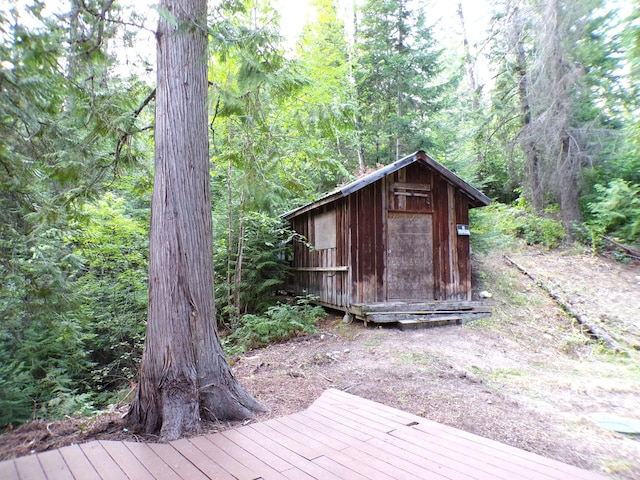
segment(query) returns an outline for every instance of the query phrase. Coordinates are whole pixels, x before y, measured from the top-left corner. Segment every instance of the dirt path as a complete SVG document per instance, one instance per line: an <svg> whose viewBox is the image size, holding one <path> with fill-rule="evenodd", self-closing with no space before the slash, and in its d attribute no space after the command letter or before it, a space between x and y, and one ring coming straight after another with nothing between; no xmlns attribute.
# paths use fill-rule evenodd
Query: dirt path
<svg viewBox="0 0 640 480"><path fill-rule="evenodd" d="M329 319L317 334L254 352L234 360L234 372L270 411L267 417L280 416L304 409L328 387L333 387L502 442L621 479L640 478L640 440L599 427L596 422L602 412L640 419L640 353L632 348L636 339L626 333L637 327L640 285L635 282L640 266L626 266L581 255L542 255L529 252L517 256L519 262L552 279L589 310L601 312L606 324L619 325L613 332L629 346L629 356L611 354L595 342L588 342L568 316L535 284L499 256L484 258L476 266L485 288L492 293L493 316L466 325L413 331L364 327L360 322L345 326L339 319ZM5 456L62 444L65 440L82 441L97 438L134 438L115 418L105 427L82 426L86 434L78 434L78 425L57 438L57 424L50 424L48 430L33 428L41 437L18 436L20 432L0 437L0 451ZM595 293L578 286L582 277ZM211 429L229 427L214 424Z"/></svg>
<svg viewBox="0 0 640 480"><path fill-rule="evenodd" d="M629 346L629 356L615 355L594 342L589 342L580 329L542 290L499 256L483 259L480 263L484 285L492 294L493 316L461 327L446 327L420 331L400 331L393 329L366 329L360 324L345 326L338 321L325 326L323 334L256 352L238 362L236 371L250 389L278 416L304 408L327 387L334 387L502 442L582 467L609 474L615 478L640 478L640 440L599 427L596 422L605 413L640 419L640 354L632 348L636 339L625 335L639 319L640 295L636 275L640 275L640 268L581 255L551 256L530 252L516 257L542 276L555 279L557 287L561 285L590 312L599 312L619 339ZM580 278L598 292L594 296L581 286Z"/></svg>

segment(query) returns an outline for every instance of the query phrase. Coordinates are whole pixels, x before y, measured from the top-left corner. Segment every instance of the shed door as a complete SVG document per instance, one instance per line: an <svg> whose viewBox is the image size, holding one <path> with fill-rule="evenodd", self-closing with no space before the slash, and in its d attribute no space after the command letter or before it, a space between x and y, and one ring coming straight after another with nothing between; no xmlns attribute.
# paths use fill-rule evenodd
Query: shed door
<svg viewBox="0 0 640 480"><path fill-rule="evenodd" d="M433 257L432 214L422 214L389 212L388 217L387 240L387 300L430 300L434 298L433 275Z"/></svg>

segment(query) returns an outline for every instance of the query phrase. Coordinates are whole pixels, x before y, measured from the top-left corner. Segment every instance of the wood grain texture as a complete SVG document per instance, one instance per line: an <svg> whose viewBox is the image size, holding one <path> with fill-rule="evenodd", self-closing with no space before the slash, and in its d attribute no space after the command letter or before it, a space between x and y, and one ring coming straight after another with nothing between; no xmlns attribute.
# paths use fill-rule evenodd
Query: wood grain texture
<svg viewBox="0 0 640 480"><path fill-rule="evenodd" d="M80 446L73 446L0 463L0 477L15 480L43 480L49 478L118 478L127 479L150 478L162 480L219 478L255 480L312 479L337 479L360 480L368 479L499 480L606 480L604 476L490 440L383 405L330 388L305 411L280 418L243 426L228 431L161 444L144 444L96 441ZM85 464L87 476L76 468ZM74 465L73 475L64 465Z"/></svg>

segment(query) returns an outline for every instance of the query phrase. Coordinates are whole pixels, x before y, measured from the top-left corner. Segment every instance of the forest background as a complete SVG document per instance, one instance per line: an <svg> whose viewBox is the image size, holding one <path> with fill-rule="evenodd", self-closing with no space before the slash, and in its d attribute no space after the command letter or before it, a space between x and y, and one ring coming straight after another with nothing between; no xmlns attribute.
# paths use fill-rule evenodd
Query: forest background
<svg viewBox="0 0 640 480"><path fill-rule="evenodd" d="M421 149L487 194L495 202L472 217L474 252L498 247L504 236L515 235L550 248L566 242L579 242L597 251L614 244L621 261L640 243L640 2L619 2L625 9L599 0L500 0L493 8L486 34L479 42L469 42L463 7L458 10L456 33L438 38L428 2L401 0L364 0L347 16L334 0L312 0L310 15L293 47L281 34L278 12L265 0L226 0L209 3L209 53L211 179L217 321L228 353L239 353L311 328L319 313L303 297L294 306L276 301L288 273L284 259L291 234L278 216L371 169ZM15 425L33 418L93 413L106 405L126 401L141 358L147 311L148 230L153 164L153 51L138 47L141 36L154 35L144 12L113 0L73 0L54 12L42 2L5 2L0 14L0 425Z"/></svg>

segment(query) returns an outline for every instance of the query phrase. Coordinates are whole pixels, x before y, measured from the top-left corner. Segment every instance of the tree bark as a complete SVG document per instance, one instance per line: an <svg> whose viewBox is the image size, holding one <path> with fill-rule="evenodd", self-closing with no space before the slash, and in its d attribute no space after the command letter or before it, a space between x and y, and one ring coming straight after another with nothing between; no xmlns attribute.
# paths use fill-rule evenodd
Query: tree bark
<svg viewBox="0 0 640 480"><path fill-rule="evenodd" d="M515 66L518 82L518 94L522 127L521 132L521 144L526 156L528 194L532 209L538 213L542 212L544 207L543 196L544 189L541 176L540 154L536 142L536 135L532 127L532 116L528 85L529 72L524 42L525 31L524 20L520 11L520 7L516 4L513 9L510 33L511 41L515 48Z"/></svg>
<svg viewBox="0 0 640 480"><path fill-rule="evenodd" d="M142 427L148 433L160 432L162 439L174 439L188 433L198 433L201 419L241 419L250 417L262 408L242 387L233 375L222 351L216 328L213 282L212 230L207 122L207 63L206 0L163 0L157 34L157 81L155 143L155 165L150 240L148 325L137 393L128 415L129 424Z"/></svg>

